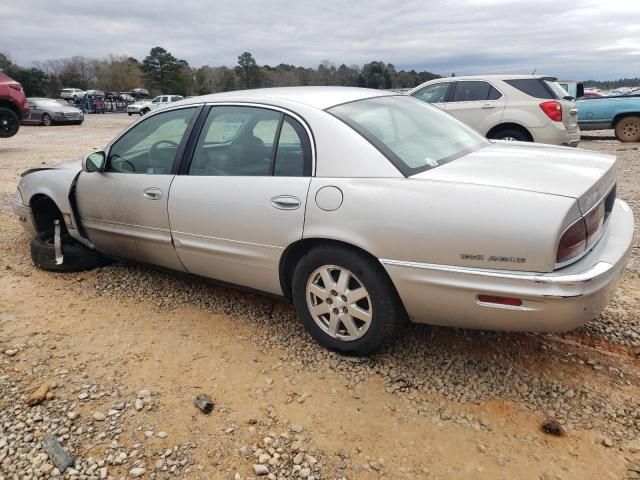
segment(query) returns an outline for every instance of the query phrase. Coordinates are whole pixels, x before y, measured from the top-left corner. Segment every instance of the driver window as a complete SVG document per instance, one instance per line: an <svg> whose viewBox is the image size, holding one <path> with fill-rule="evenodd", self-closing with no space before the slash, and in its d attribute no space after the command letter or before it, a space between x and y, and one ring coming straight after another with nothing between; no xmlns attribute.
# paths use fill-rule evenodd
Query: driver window
<svg viewBox="0 0 640 480"><path fill-rule="evenodd" d="M282 114L273 110L251 107L222 106L212 108L209 112L196 146L189 170L189 175L208 176L269 176L271 171L271 162L275 139Z"/></svg>
<svg viewBox="0 0 640 480"><path fill-rule="evenodd" d="M109 172L147 174L170 174L180 144L196 108L193 107L168 111L154 115L142 121L126 133L111 147L105 171Z"/></svg>

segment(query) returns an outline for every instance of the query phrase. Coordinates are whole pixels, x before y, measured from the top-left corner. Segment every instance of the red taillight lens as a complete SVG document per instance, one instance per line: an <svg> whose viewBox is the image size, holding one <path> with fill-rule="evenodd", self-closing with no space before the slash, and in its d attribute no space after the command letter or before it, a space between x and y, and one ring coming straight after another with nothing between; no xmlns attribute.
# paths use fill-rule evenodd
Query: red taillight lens
<svg viewBox="0 0 640 480"><path fill-rule="evenodd" d="M561 237L558 245L556 262L561 263L565 262L578 255L585 250L587 242L587 229L585 225L585 221L581 218L567 229Z"/></svg>
<svg viewBox="0 0 640 480"><path fill-rule="evenodd" d="M584 218L586 224L586 228L587 238L590 239L597 236L601 230L604 224L605 210L605 202L601 202L598 206L589 212Z"/></svg>
<svg viewBox="0 0 640 480"><path fill-rule="evenodd" d="M562 122L562 107L560 103L556 101L547 101L546 102L542 102L539 106L548 117L553 121Z"/></svg>
<svg viewBox="0 0 640 480"><path fill-rule="evenodd" d="M9 84L9 87L15 90L21 91L22 89L21 85L16 83L11 83L13 84Z"/></svg>
<svg viewBox="0 0 640 480"><path fill-rule="evenodd" d="M477 298L478 301L484 303L488 303L501 305L514 306L521 306L523 302L520 298L506 297L486 295L478 295Z"/></svg>

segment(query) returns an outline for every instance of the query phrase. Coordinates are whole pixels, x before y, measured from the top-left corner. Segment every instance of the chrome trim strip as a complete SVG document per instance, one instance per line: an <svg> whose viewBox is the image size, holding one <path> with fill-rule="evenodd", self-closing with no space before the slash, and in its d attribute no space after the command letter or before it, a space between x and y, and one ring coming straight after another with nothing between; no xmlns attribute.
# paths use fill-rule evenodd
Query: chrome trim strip
<svg viewBox="0 0 640 480"><path fill-rule="evenodd" d="M599 262L588 269L578 273L563 275L555 273L546 274L534 273L514 273L502 271L480 269L447 265L430 264L386 259L378 260L384 265L427 270L448 273L472 275L513 280L519 280L528 282L548 284L564 284L587 283L606 273L614 266L607 262Z"/></svg>

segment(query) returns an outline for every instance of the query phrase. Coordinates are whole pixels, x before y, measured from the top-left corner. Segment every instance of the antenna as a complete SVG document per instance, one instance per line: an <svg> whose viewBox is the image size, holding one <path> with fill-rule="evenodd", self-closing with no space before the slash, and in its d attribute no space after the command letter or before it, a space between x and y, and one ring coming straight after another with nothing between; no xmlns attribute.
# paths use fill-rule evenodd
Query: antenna
<svg viewBox="0 0 640 480"><path fill-rule="evenodd" d="M535 74L537 70L537 68L535 68L532 73L532 75L536 75Z"/></svg>

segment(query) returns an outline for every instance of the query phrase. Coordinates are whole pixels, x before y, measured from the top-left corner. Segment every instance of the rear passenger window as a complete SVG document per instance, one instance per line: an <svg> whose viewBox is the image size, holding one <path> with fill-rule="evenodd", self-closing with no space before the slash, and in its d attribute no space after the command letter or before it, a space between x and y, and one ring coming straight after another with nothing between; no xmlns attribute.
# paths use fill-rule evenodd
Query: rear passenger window
<svg viewBox="0 0 640 480"><path fill-rule="evenodd" d="M555 99L556 97L544 86L543 80L534 78L530 78L526 79L519 79L505 80L505 82L520 91L532 97L542 99Z"/></svg>
<svg viewBox="0 0 640 480"><path fill-rule="evenodd" d="M501 98L502 96L501 92L500 92L495 88L492 86L490 86L488 100L497 100Z"/></svg>
<svg viewBox="0 0 640 480"><path fill-rule="evenodd" d="M289 116L285 116L281 129L275 158L274 171L274 176L311 176L311 146L308 136L301 124Z"/></svg>
<svg viewBox="0 0 640 480"><path fill-rule="evenodd" d="M489 83L482 81L460 81L455 83L455 89L452 101L454 102L471 101L483 101L489 99L490 91L493 87Z"/></svg>

